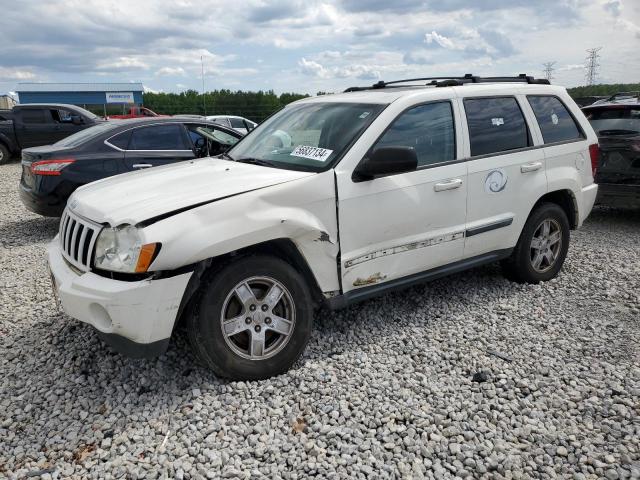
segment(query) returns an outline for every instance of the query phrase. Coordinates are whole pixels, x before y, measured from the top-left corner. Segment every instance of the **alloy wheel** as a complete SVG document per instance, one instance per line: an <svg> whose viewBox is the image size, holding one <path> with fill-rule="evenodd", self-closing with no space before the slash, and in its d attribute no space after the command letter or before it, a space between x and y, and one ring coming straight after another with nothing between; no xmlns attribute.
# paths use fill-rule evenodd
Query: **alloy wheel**
<svg viewBox="0 0 640 480"><path fill-rule="evenodd" d="M262 360L272 357L281 351L288 343L295 325L295 307L292 296L283 284L273 278L265 277L251 277L240 282L229 292L224 301L220 319L225 343L238 355L249 360Z"/></svg>
<svg viewBox="0 0 640 480"><path fill-rule="evenodd" d="M562 229L559 223L554 219L549 218L542 221L535 230L531 241L530 250L530 256L531 264L534 270L540 273L548 272L554 266L559 257L562 246Z"/></svg>

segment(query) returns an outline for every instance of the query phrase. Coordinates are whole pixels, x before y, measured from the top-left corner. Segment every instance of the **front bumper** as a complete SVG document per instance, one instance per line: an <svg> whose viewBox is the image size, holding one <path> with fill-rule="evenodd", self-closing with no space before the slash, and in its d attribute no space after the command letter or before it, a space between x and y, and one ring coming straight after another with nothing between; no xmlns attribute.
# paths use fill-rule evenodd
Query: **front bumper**
<svg viewBox="0 0 640 480"><path fill-rule="evenodd" d="M48 260L57 296L65 313L74 318L91 325L99 331L100 337L121 353L133 357L150 357L159 355L165 351L175 323L178 310L186 287L192 273L190 272L163 279L150 279L132 282L109 279L90 272L80 273L70 267L63 257L60 249L58 236L47 247Z"/></svg>

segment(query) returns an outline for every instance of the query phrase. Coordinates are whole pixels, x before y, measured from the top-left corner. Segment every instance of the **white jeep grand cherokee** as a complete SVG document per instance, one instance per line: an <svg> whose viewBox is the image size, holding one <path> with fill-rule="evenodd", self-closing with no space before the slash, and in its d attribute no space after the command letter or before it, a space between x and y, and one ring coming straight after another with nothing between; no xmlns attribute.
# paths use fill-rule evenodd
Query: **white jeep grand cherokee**
<svg viewBox="0 0 640 480"><path fill-rule="evenodd" d="M597 136L565 89L526 76L487 79L470 76L384 83L294 102L261 124L221 158L207 158L111 177L76 190L61 220L58 237L47 248L55 290L66 314L93 325L113 348L133 356L151 356L163 353L178 322L183 322L195 352L215 373L238 379L260 379L286 371L303 352L311 331L314 306L338 308L379 294L498 260L509 278L532 284L556 277L567 255L571 230L580 226L592 208L598 187L592 180L598 153Z"/></svg>

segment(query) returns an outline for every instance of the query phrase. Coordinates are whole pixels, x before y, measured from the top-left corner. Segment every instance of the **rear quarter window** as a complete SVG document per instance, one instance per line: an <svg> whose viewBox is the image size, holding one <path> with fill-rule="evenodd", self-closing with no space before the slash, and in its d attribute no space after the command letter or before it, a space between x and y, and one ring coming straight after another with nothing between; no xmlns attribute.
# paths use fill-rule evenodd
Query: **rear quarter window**
<svg viewBox="0 0 640 480"><path fill-rule="evenodd" d="M486 98L468 98L464 100L464 104L468 125L470 141L471 156L485 155L528 147L532 144L525 119L516 99L512 97L488 97Z"/></svg>
<svg viewBox="0 0 640 480"><path fill-rule="evenodd" d="M558 98L551 96L528 96L527 98L536 118L542 134L543 138L545 144L557 142L569 141L583 138L581 131L566 107Z"/></svg>

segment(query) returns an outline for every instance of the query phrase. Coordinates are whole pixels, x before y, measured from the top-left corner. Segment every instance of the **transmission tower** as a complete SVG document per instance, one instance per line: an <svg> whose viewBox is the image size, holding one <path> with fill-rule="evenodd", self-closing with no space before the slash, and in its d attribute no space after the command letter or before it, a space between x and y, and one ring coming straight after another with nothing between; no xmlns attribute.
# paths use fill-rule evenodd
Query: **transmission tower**
<svg viewBox="0 0 640 480"><path fill-rule="evenodd" d="M554 62L549 62L543 63L544 69L544 74L546 79L550 81L554 78L553 75L553 71L555 70L554 65L558 62L552 61Z"/></svg>
<svg viewBox="0 0 640 480"><path fill-rule="evenodd" d="M586 72L586 85L593 85L597 78L597 71L599 66L598 59L600 56L598 52L603 48L601 47L587 49L588 54L586 58L585 68Z"/></svg>

